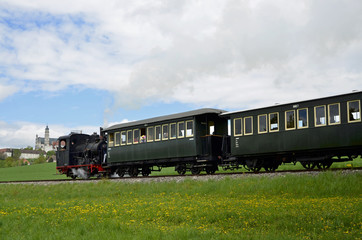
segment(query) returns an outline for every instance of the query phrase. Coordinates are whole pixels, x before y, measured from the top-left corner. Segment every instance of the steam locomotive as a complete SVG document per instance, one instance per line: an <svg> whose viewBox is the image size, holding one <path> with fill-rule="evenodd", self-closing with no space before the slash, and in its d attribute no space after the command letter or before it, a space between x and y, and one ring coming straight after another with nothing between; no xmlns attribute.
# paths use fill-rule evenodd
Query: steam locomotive
<svg viewBox="0 0 362 240"><path fill-rule="evenodd" d="M57 154L57 170L61 173L73 178L119 174L120 178L127 174L133 178L141 174L146 177L153 171L159 171L165 167L174 167L179 174L185 174L188 170L193 174L198 174L203 171L209 174L215 173L220 167L224 169L238 169L243 167L251 171L259 171L263 168L267 171L274 171L283 163L293 163L300 162L306 169L319 168L329 168L333 162L350 161L362 154L362 136L361 107L362 92L354 92L346 94L249 110L228 112L217 109L202 109L115 125L100 130L100 135L95 134L91 135L75 133L60 137Z"/></svg>

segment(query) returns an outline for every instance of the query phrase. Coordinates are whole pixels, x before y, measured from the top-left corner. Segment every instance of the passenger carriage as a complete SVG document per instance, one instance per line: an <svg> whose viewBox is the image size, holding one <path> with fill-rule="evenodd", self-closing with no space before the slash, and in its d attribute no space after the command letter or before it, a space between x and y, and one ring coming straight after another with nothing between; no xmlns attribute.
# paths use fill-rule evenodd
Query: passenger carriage
<svg viewBox="0 0 362 240"><path fill-rule="evenodd" d="M350 160L362 154L362 137L361 106L362 92L355 92L347 94L286 104L276 105L268 107L250 110L223 113L221 116L229 118L231 122L231 157L224 162L241 164L254 171L258 171L263 167L267 170L274 170L283 162L299 162L306 168L311 169L315 167L322 168L328 168L333 162Z"/></svg>
<svg viewBox="0 0 362 240"><path fill-rule="evenodd" d="M188 169L194 174L197 174L204 170L209 173L214 173L217 169L217 165L221 158L221 147L223 139L223 135L227 132L227 119L220 118L219 114L225 112L217 109L201 109L198 110L137 121L114 125L103 130L108 137L108 149L107 162L105 167L121 176L127 173L131 176L136 176L141 172L143 176L147 176L153 171L158 171L163 167L167 167L174 166L176 171L180 174L185 174Z"/></svg>

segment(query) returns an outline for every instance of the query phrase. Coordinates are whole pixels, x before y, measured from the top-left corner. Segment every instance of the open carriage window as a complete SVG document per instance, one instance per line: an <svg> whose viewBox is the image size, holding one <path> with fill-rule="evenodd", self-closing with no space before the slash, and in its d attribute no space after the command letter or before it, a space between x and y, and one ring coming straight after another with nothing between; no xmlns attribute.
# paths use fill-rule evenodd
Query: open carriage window
<svg viewBox="0 0 362 240"><path fill-rule="evenodd" d="M307 108L303 108L305 109L298 109L297 112L298 122L298 126L297 124L298 129L307 128L308 128L308 113Z"/></svg>
<svg viewBox="0 0 362 240"><path fill-rule="evenodd" d="M285 129L288 130L292 130L296 128L295 125L295 111L293 110L289 110L291 111L286 111L285 114Z"/></svg>
<svg viewBox="0 0 362 240"><path fill-rule="evenodd" d="M326 109L324 105L322 106L318 106L314 108L315 118L315 125L316 127L321 126L325 126L326 124Z"/></svg>
<svg viewBox="0 0 362 240"><path fill-rule="evenodd" d="M155 129L155 141L160 141L161 139L161 126L156 126Z"/></svg>
<svg viewBox="0 0 362 240"><path fill-rule="evenodd" d="M185 123L183 122L178 122L178 138L184 138L185 136Z"/></svg>
<svg viewBox="0 0 362 240"><path fill-rule="evenodd" d="M186 121L186 137L190 137L194 136L194 131L193 120L188 120L190 121Z"/></svg>
<svg viewBox="0 0 362 240"><path fill-rule="evenodd" d="M269 115L269 126L270 132L280 131L279 130L279 113L272 113L270 114Z"/></svg>
<svg viewBox="0 0 362 240"><path fill-rule="evenodd" d="M114 133L109 133L108 145L109 147L113 147L114 143Z"/></svg>
<svg viewBox="0 0 362 240"><path fill-rule="evenodd" d="M168 137L169 131L168 133L169 129L168 127L170 126L167 124L163 125L162 126L162 140L168 140L168 138L169 136Z"/></svg>
<svg viewBox="0 0 362 240"><path fill-rule="evenodd" d="M351 101L347 103L348 113L348 121L349 123L354 122L360 122L361 120L361 114L360 101L358 100L354 101Z"/></svg>
<svg viewBox="0 0 362 240"><path fill-rule="evenodd" d="M176 123L171 123L170 126L170 139L176 139L177 131L176 127Z"/></svg>
<svg viewBox="0 0 362 240"><path fill-rule="evenodd" d="M153 142L154 138L154 127L148 127L147 130L147 142Z"/></svg>
<svg viewBox="0 0 362 240"><path fill-rule="evenodd" d="M140 130L138 129L134 129L133 132L133 136L134 134L133 139L133 143L135 144L139 143L140 137Z"/></svg>
<svg viewBox="0 0 362 240"><path fill-rule="evenodd" d="M340 118L340 104L338 103L334 104L332 104L328 105L328 113L329 119L328 117L329 123L329 125L340 124L341 119Z"/></svg>
<svg viewBox="0 0 362 240"><path fill-rule="evenodd" d="M126 145L127 144L127 140L126 131L122 131L124 132L121 132L121 145Z"/></svg>

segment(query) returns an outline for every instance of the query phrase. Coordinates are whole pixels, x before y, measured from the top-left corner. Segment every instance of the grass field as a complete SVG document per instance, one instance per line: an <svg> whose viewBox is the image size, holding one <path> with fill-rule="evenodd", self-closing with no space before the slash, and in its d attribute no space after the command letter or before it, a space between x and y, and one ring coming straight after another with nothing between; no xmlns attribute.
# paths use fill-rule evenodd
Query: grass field
<svg viewBox="0 0 362 240"><path fill-rule="evenodd" d="M8 185L0 184L0 239L206 239L362 239L362 191L361 187L362 173L345 174L338 172L327 172L316 175L290 175L275 177L252 176L235 179L228 178L217 181L196 181L149 183L127 183L105 180L95 183L45 185Z"/></svg>
<svg viewBox="0 0 362 240"><path fill-rule="evenodd" d="M0 168L0 181L12 181L35 180L65 179L65 175L60 175L56 174L56 163L45 163L41 164L26 166L15 167L9 168ZM353 161L344 162L338 163L333 163L332 168L336 168L349 167L347 168L356 167L362 167L362 158L358 158ZM175 172L173 167L169 168L165 168L160 172L152 172L150 176L178 174ZM299 162L296 165L292 164L282 164L277 170L304 169ZM220 167L218 173L227 172L233 172L229 170L224 172ZM239 172L244 172L248 171L243 168L243 169L236 171Z"/></svg>

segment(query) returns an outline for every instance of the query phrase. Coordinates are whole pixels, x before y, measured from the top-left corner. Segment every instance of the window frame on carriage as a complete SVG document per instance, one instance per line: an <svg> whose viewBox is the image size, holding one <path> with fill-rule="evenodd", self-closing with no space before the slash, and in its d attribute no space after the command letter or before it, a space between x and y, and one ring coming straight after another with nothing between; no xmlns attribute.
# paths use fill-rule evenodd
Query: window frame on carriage
<svg viewBox="0 0 362 240"><path fill-rule="evenodd" d="M348 123L352 123L361 122L361 105L360 100L352 100L347 102L347 117ZM351 113L351 108L350 104L356 102L358 103L358 112L355 112ZM355 119L351 120L351 115L353 118L353 113L357 113L357 115L358 119Z"/></svg>
<svg viewBox="0 0 362 240"><path fill-rule="evenodd" d="M239 118L235 118L233 122L234 122L233 127L234 125L234 136L242 136L243 134L243 118L241 117ZM240 129L237 133L237 126L239 130ZM240 121L240 123L236 123L239 121Z"/></svg>
<svg viewBox="0 0 362 240"><path fill-rule="evenodd" d="M258 134L264 134L268 133L268 114L261 114L257 116L258 124ZM265 117L265 131L261 131L260 128L261 127L260 124L261 123L260 120L261 117Z"/></svg>

